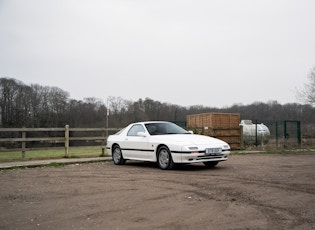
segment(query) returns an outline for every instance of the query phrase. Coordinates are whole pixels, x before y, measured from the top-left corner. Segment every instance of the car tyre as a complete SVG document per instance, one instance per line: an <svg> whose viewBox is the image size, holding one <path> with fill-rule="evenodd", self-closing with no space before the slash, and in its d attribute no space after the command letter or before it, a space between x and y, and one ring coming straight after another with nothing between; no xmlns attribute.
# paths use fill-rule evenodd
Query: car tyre
<svg viewBox="0 0 315 230"><path fill-rule="evenodd" d="M206 167L209 168L213 168L220 162L218 161L210 161L208 162L203 162Z"/></svg>
<svg viewBox="0 0 315 230"><path fill-rule="evenodd" d="M119 146L117 145L116 145L113 147L112 158L115 165L120 165L125 164L125 161L127 161L123 158L121 150Z"/></svg>
<svg viewBox="0 0 315 230"><path fill-rule="evenodd" d="M172 169L175 165L172 159L172 158L171 154L169 150L166 146L163 146L158 149L157 158L157 162L159 167L164 170L168 169Z"/></svg>

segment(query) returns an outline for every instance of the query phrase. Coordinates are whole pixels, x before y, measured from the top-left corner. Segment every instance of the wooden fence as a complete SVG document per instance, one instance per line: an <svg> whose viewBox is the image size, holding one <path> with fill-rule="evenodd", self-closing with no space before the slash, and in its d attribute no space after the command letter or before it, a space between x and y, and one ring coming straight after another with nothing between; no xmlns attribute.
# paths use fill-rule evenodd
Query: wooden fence
<svg viewBox="0 0 315 230"><path fill-rule="evenodd" d="M117 131L120 129L114 128L70 128L69 125L66 125L65 128L0 128L0 132L21 132L21 138L0 138L0 142L22 142L21 146L22 158L25 158L25 153L27 149L26 147L26 143L35 141L36 142L64 142L65 150L65 156L68 157L69 155L70 141L101 141L102 155L103 157L105 154L105 146L108 134L108 131ZM63 132L64 135L56 137L27 137L28 132ZM70 132L100 132L100 136L82 136L78 137L74 136L70 136Z"/></svg>

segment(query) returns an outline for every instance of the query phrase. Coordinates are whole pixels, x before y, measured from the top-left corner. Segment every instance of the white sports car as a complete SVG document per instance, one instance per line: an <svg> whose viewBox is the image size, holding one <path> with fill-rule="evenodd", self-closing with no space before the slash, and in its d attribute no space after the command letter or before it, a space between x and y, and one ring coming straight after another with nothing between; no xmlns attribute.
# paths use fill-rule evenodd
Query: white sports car
<svg viewBox="0 0 315 230"><path fill-rule="evenodd" d="M193 134L171 122L157 121L151 121L147 122L140 122L131 124L117 133L108 137L106 149L112 154L113 162L117 165L124 164L126 160L136 160L156 162L161 169L172 169L176 163L192 163L201 162L208 167L213 167L221 161L225 161L230 153L230 145L221 140L207 136Z"/></svg>

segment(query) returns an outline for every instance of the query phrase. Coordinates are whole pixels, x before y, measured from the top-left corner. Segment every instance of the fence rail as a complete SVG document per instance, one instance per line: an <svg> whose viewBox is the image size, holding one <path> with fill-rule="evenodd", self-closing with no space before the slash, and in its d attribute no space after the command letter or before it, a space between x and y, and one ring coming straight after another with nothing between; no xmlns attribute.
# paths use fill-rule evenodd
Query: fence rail
<svg viewBox="0 0 315 230"><path fill-rule="evenodd" d="M21 146L22 158L25 158L25 153L27 149L25 144L28 142L53 142L57 141L60 142L64 142L65 148L65 156L68 157L69 155L70 141L101 141L102 155L105 156L105 146L108 134L108 131L118 131L120 128L70 128L68 124L63 128L6 128L0 128L0 132L21 132L21 137L15 138L0 138L0 142L22 142ZM61 132L65 133L61 136L53 137L27 137L28 132ZM78 137L74 136L70 136L70 132L101 132L101 136L82 136Z"/></svg>

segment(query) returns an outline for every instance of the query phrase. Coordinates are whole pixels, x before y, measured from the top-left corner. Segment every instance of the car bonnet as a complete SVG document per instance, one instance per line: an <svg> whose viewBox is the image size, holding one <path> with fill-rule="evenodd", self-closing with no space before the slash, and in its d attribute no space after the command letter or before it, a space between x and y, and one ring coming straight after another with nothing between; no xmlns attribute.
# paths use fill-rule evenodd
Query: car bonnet
<svg viewBox="0 0 315 230"><path fill-rule="evenodd" d="M160 141L164 141L165 143L169 143L185 145L210 145L208 144L215 145L220 145L227 144L223 141L212 137L202 135L192 134L172 134L168 135L164 135L152 136L152 138Z"/></svg>

